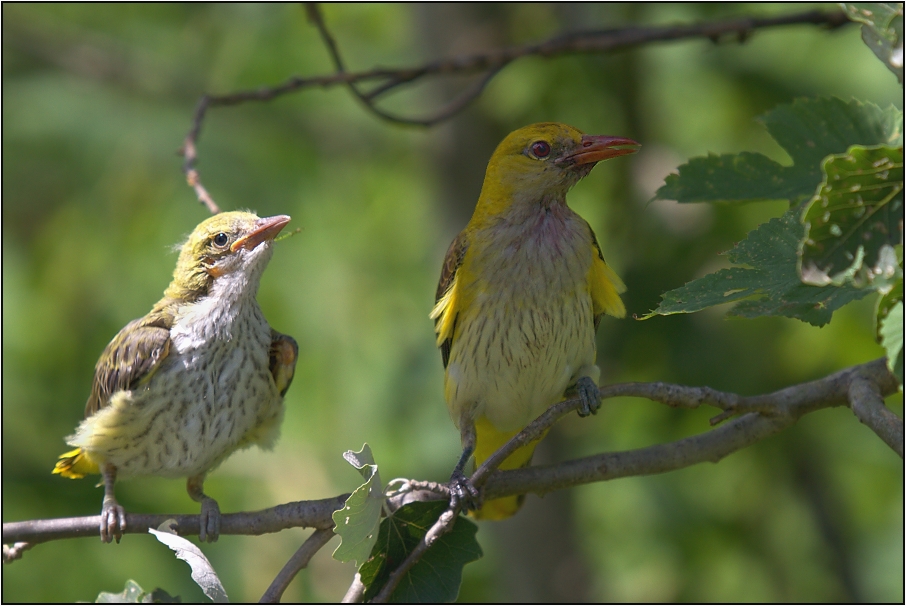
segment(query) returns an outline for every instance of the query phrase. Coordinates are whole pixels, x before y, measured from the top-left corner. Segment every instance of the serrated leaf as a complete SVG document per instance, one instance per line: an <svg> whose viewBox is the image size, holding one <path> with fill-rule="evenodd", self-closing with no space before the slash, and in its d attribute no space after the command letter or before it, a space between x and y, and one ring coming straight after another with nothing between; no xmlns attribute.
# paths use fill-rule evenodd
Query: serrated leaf
<svg viewBox="0 0 906 606"><path fill-rule="evenodd" d="M882 345L886 350L888 367L897 379L898 383L902 388L904 381L904 354L903 350L904 328L904 307L903 302L899 300L890 310L887 316L881 323L880 332Z"/></svg>
<svg viewBox="0 0 906 606"><path fill-rule="evenodd" d="M800 247L800 273L802 280L808 284L818 285L850 283L858 287L869 287L886 292L902 274L893 247L903 243L904 183L903 148L853 146L844 154L828 156L823 165L824 178L816 194L806 206L802 216L806 232Z"/></svg>
<svg viewBox="0 0 906 606"><path fill-rule="evenodd" d="M803 284L799 278L796 265L796 252L804 230L798 219L801 210L792 209L781 217L762 224L726 254L732 263L747 266L724 269L688 283L684 286L665 293L659 307L642 318L679 313L692 313L718 304L737 303L728 314L749 318L761 316L782 316L796 318L817 326L823 325L830 321L833 311L849 302L866 296L870 291L847 286L837 287L820 287Z"/></svg>
<svg viewBox="0 0 906 606"><path fill-rule="evenodd" d="M793 162L792 166L784 166L761 154L745 152L734 155L712 155L692 159L678 168L678 174L669 175L655 195L655 199L675 200L679 202L748 202L777 199L795 201L812 196L822 179L821 163L827 155L842 153L854 145L879 145L902 146L902 113L894 107L883 110L874 104L855 101L846 102L838 98L823 97L815 99L798 99L791 104L781 105L765 114L759 119L777 142L789 155Z"/></svg>
<svg viewBox="0 0 906 606"><path fill-rule="evenodd" d="M135 581L130 579L126 582L124 590L120 593L102 592L98 594L95 603L117 603L121 604L126 603L132 603L136 604L141 602L146 593Z"/></svg>
<svg viewBox="0 0 906 606"><path fill-rule="evenodd" d="M903 10L903 3L843 3L841 5L850 20L862 23L862 39L875 54L896 76L902 85L904 81L903 44L904 27Z"/></svg>
<svg viewBox="0 0 906 606"><path fill-rule="evenodd" d="M191 577L209 599L216 603L225 603L229 601L227 595L219 578L210 562L196 545L172 532L171 526L175 521L169 520L161 525L158 530L149 528L149 532L165 545L174 551L177 558L187 562L191 569Z"/></svg>
<svg viewBox="0 0 906 606"><path fill-rule="evenodd" d="M355 559L357 566L368 558L378 537L378 531L384 499L383 489L377 466L374 461L370 446L366 443L359 452L347 451L343 454L344 458L360 472L366 481L354 491L347 500L343 508L334 512L332 516L335 526L335 533L341 537L341 542L333 554L333 558L344 563Z"/></svg>
<svg viewBox="0 0 906 606"><path fill-rule="evenodd" d="M457 597L462 578L462 570L465 565L482 557L483 553L475 537L477 526L462 516L458 516L450 532L438 538L407 573L391 596L390 601L409 603L413 602L424 603L452 602ZM364 602L370 601L380 590L390 574L413 550L447 507L447 502L412 502L397 510L394 515L383 520L378 539L370 558L363 564L359 571L366 588Z"/></svg>

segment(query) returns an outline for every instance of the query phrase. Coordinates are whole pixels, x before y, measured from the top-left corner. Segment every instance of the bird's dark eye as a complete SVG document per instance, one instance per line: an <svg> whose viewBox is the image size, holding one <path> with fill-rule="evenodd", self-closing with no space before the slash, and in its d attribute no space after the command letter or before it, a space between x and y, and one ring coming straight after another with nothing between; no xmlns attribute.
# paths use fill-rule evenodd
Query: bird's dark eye
<svg viewBox="0 0 906 606"><path fill-rule="evenodd" d="M550 154L551 150L550 144L543 140L534 142L531 146L531 151L534 156L538 158L542 158L546 157Z"/></svg>
<svg viewBox="0 0 906 606"><path fill-rule="evenodd" d="M229 241L229 238L227 234L221 232L215 235L212 241L215 246L221 248L225 247Z"/></svg>

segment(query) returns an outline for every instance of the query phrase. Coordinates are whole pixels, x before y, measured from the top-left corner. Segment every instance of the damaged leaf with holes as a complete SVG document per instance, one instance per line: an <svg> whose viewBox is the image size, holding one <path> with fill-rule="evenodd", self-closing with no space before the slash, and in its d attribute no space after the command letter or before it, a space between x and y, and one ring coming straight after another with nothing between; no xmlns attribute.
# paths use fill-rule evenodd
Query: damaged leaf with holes
<svg viewBox="0 0 906 606"><path fill-rule="evenodd" d="M843 3L842 7L850 20L862 23L862 38L865 43L898 79L901 85L904 81L903 49L904 21L903 2L893 3Z"/></svg>
<svg viewBox="0 0 906 606"><path fill-rule="evenodd" d="M458 516L451 530L437 539L403 578L390 597L390 602L407 602L430 603L452 602L457 597L462 580L462 570L465 565L482 557L483 553L475 537L478 529L476 525L462 516ZM368 602L378 594L390 575L416 547L447 507L448 503L440 501L428 502L415 502L403 506L392 515L382 521L378 538L370 557L359 570L362 582L366 587L363 601Z"/></svg>
<svg viewBox="0 0 906 606"><path fill-rule="evenodd" d="M333 512L332 516L335 526L334 532L341 537L341 542L331 556L342 563L355 560L357 565L367 559L377 539L377 532L384 500L382 485L378 468L369 445L365 443L359 452L345 451L342 457L360 472L365 480L347 499L343 508Z"/></svg>
<svg viewBox="0 0 906 606"><path fill-rule="evenodd" d="M803 282L817 286L851 284L857 287L870 287L886 293L902 275L902 264L898 261L895 247L903 244L904 186L903 149L883 146L871 148L855 146L845 153L831 156L824 163L823 170L825 177L815 196L806 206L803 215L805 234L800 250L800 274Z"/></svg>

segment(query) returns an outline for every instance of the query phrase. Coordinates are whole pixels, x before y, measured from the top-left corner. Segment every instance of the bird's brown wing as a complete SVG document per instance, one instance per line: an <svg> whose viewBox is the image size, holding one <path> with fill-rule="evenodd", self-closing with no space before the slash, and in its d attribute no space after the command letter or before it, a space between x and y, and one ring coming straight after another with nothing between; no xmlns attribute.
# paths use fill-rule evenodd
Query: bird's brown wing
<svg viewBox="0 0 906 606"><path fill-rule="evenodd" d="M298 357L298 345L293 338L271 329L272 339L270 350L270 357L269 368L280 395L284 397L292 382Z"/></svg>
<svg viewBox="0 0 906 606"><path fill-rule="evenodd" d="M170 343L170 327L172 319L158 315L148 316L132 321L117 334L106 347L96 366L91 393L86 404L85 413L86 419L108 404L112 395L120 390L133 389L150 377L169 353Z"/></svg>
<svg viewBox="0 0 906 606"><path fill-rule="evenodd" d="M461 265L468 246L468 241L464 230L452 242L446 253L436 293L435 303L439 302L453 285L457 271ZM456 317L452 321L453 330L450 331L450 336L443 341L440 345L444 367L446 368L449 360L452 341L452 335L455 330ZM434 320L436 328L442 318L438 317Z"/></svg>

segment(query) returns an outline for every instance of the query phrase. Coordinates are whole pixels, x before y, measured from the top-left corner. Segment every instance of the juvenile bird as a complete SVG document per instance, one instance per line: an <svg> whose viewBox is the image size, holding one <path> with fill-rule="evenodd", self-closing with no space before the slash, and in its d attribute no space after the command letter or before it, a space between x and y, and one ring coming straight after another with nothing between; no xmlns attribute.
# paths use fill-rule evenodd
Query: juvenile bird
<svg viewBox="0 0 906 606"><path fill-rule="evenodd" d="M473 507L479 493L462 472L472 454L478 466L535 418L570 392L582 397L581 416L596 412L600 404L595 334L602 315L624 317L625 309L619 295L626 286L605 262L591 226L566 205L566 193L600 161L636 152L640 144L628 138L586 135L572 127L557 123L540 123L518 129L502 140L489 161L481 193L471 220L447 249L432 315L445 369L445 397L452 419L462 435L463 452L450 480L454 495ZM524 499L524 495L489 500L473 513L474 517L500 520L515 514ZM512 469L529 465L536 442L516 450L499 468Z"/></svg>
<svg viewBox="0 0 906 606"><path fill-rule="evenodd" d="M115 479L153 475L172 478L187 477L187 494L201 505L200 540L216 541L220 531L219 504L203 492L204 476L236 450L256 444L266 450L276 442L284 411L283 398L293 378L298 349L295 340L270 328L255 300L260 279L273 253L273 239L291 219L286 215L262 218L248 212L224 212L200 223L182 246L172 281L161 299L147 315L126 325L108 344L97 363L83 421L66 443L78 448L61 456L52 472L72 479L102 473L105 491L101 514L100 533L103 541L119 540L125 527L125 509L115 501Z"/></svg>

